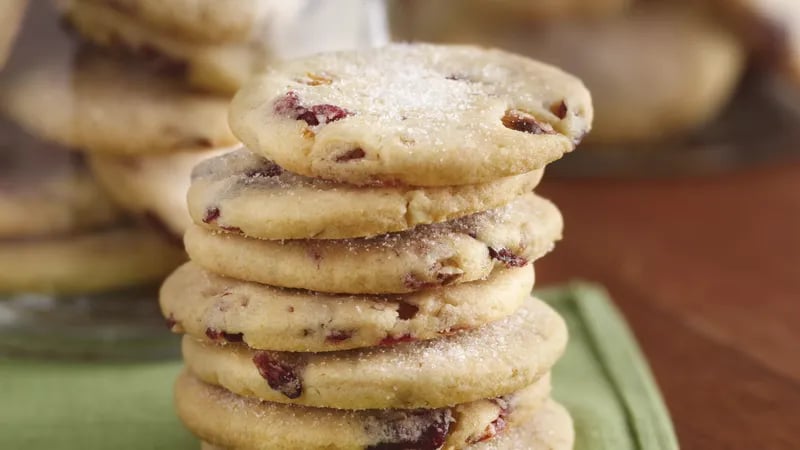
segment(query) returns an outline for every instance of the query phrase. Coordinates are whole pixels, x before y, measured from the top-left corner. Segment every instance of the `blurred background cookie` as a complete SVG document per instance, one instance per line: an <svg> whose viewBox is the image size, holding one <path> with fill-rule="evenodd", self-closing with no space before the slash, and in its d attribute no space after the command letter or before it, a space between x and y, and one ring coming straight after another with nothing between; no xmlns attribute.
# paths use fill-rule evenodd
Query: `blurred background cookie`
<svg viewBox="0 0 800 450"><path fill-rule="evenodd" d="M483 17L451 4L454 12L446 17L442 26L428 29L415 27L408 38L441 42L475 43L503 48L551 63L577 75L590 89L596 114L588 142L607 143L651 142L687 133L715 118L731 99L745 66L745 51L736 38L703 10L685 5L653 2L639 5L623 14L601 19L542 21L534 24L519 18L486 23ZM411 14L423 14L418 8Z"/></svg>
<svg viewBox="0 0 800 450"><path fill-rule="evenodd" d="M4 66L10 54L13 43L15 39L24 15L28 0L4 0L0 5L0 69Z"/></svg>

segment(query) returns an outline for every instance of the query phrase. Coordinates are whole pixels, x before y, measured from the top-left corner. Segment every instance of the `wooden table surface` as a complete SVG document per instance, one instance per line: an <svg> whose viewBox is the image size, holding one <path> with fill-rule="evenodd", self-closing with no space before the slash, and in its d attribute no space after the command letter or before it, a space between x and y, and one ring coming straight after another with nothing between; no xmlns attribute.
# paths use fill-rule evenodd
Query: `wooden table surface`
<svg viewBox="0 0 800 450"><path fill-rule="evenodd" d="M704 178L661 180L546 179L539 191L557 203L565 217L565 238L550 255L537 264L538 285L578 278L604 283L630 322L651 365L671 413L683 450L800 450L800 163Z"/></svg>

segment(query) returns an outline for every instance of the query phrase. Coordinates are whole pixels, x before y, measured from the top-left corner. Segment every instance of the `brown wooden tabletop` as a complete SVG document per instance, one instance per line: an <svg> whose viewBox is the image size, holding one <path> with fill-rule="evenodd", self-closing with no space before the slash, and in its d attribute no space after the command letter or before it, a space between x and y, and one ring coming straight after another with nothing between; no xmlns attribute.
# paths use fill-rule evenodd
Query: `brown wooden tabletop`
<svg viewBox="0 0 800 450"><path fill-rule="evenodd" d="M538 285L580 278L604 284L631 324L650 363L670 409L682 450L800 450L800 163L711 177L662 180L547 179L539 191L557 203L566 218L565 238L550 255L537 264Z"/></svg>

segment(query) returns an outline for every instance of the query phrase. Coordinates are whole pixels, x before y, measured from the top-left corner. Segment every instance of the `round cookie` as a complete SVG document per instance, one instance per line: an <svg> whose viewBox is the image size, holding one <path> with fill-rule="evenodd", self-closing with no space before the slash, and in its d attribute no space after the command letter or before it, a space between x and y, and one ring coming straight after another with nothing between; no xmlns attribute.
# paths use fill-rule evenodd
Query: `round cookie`
<svg viewBox="0 0 800 450"><path fill-rule="evenodd" d="M345 409L435 408L505 395L518 390L534 382L550 369L563 352L566 344L567 330L563 320L548 306L539 300L530 298L512 316L477 329L464 331L437 339L338 352L314 353L299 353L252 350L241 344L219 344L184 336L183 355L187 367L203 381L223 387L239 395L249 395L273 402Z"/></svg>
<svg viewBox="0 0 800 450"><path fill-rule="evenodd" d="M160 300L163 315L175 324L173 330L187 333L196 338L208 338L222 342L245 342L250 348L281 351L322 352L376 346L408 341L433 339L462 330L476 328L511 315L521 306L533 287L534 278L531 266L496 271L486 280L421 291L412 294L391 296L348 296L284 289L222 277L204 270L192 263L187 263L172 274L161 287Z"/></svg>
<svg viewBox="0 0 800 450"><path fill-rule="evenodd" d="M590 90L596 113L592 131L586 143L613 144L661 140L696 129L716 117L732 97L745 68L746 53L736 37L723 28L715 18L692 6L656 3L638 5L628 14L603 20L550 22L531 27L526 24L505 24L486 27L482 15L462 15L448 25L418 38L440 42L473 43L499 47L553 64L580 77Z"/></svg>
<svg viewBox="0 0 800 450"><path fill-rule="evenodd" d="M80 34L96 44L140 56L145 59L152 59L154 63L160 66L165 65L186 78L191 85L214 92L232 95L248 79L254 74L263 71L270 60L274 58L270 49L263 43L255 41L215 44L201 44L184 41L160 30L153 29L109 5L90 0L69 0L65 13L70 22Z"/></svg>
<svg viewBox="0 0 800 450"><path fill-rule="evenodd" d="M284 170L272 162L243 149L202 162L194 169L188 196L189 210L196 224L211 230L239 229L244 235L265 239L335 239L363 237L406 230L417 225L441 222L501 206L521 195L532 191L541 179L543 170L503 178L481 184L450 187L417 188L400 186L365 188L300 176Z"/></svg>
<svg viewBox="0 0 800 450"><path fill-rule="evenodd" d="M23 19L25 11L27 7L28 0L3 0L0 4L0 70L4 66L10 54L15 39Z"/></svg>
<svg viewBox="0 0 800 450"><path fill-rule="evenodd" d="M248 449L281 449L285 448L318 449L412 448L416 449L467 448L481 440L492 440L498 433L499 423L513 429L535 419L538 410L548 403L549 381L546 377L535 384L504 398L486 399L439 409L419 410L346 411L262 402L252 398L240 397L223 389L203 383L189 373L183 372L178 378L175 395L178 415L188 429L205 441L223 448Z"/></svg>
<svg viewBox="0 0 800 450"><path fill-rule="evenodd" d="M190 227L184 237L185 248L194 262L212 272L237 279L257 282L274 286L305 289L322 292L365 294L404 293L439 286L485 279L497 267L521 267L549 252L561 235L563 221L558 209L548 201L529 193L503 207L443 223L418 226L410 230L366 239L269 241L248 238L234 233L211 232L197 226Z"/></svg>
<svg viewBox="0 0 800 450"><path fill-rule="evenodd" d="M0 212L0 239L40 237L72 233L104 227L122 221L121 213L99 186L86 168L80 156L66 152L28 136L5 122L0 121Z"/></svg>
<svg viewBox="0 0 800 450"><path fill-rule="evenodd" d="M575 434L571 417L564 407L552 400L548 400L542 407L536 410L532 419L505 430L494 438L464 448L471 450L573 450ZM223 447L205 442L201 442L201 450L228 450ZM259 449L258 445L253 447L237 447L241 450Z"/></svg>
<svg viewBox="0 0 800 450"><path fill-rule="evenodd" d="M488 50L475 47L396 44L359 52L327 53L278 64L274 69L248 83L234 98L230 112L230 128L249 148L294 173L360 185L382 185L443 186L475 184L539 169L573 149L590 129L593 115L590 94L579 80L551 66L498 50Z"/></svg>
<svg viewBox="0 0 800 450"><path fill-rule="evenodd" d="M155 221L176 236L182 236L191 223L191 219L186 208L186 193L189 187L192 168L201 161L219 153L221 151L212 151L146 156L127 156L91 155L89 159L90 166L97 179L120 206L136 215Z"/></svg>
<svg viewBox="0 0 800 450"><path fill-rule="evenodd" d="M158 282L185 259L184 253L155 232L139 228L115 228L110 230L60 238L33 240L0 241L0 292L39 292L57 294L72 294L89 293Z"/></svg>
<svg viewBox="0 0 800 450"><path fill-rule="evenodd" d="M112 58L108 55L83 53L77 60L73 71L67 72L61 67L44 62L3 82L0 88L0 102L8 115L35 136L56 142L66 147L98 153L121 155L138 155L185 151L198 151L231 146L238 143L228 129L226 115L228 99L191 91L182 86L178 80L152 74L130 61Z"/></svg>
<svg viewBox="0 0 800 450"><path fill-rule="evenodd" d="M260 37L279 24L291 21L304 5L304 1L262 0L169 0L88 0L97 5L112 8L160 32L171 34L184 40L206 43L241 42Z"/></svg>

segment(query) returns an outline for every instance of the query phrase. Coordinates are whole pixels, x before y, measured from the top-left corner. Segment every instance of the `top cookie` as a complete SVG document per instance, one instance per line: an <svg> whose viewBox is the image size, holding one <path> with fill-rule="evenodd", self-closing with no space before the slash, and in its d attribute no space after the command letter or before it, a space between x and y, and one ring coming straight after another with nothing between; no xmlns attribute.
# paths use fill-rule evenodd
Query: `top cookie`
<svg viewBox="0 0 800 450"><path fill-rule="evenodd" d="M251 81L236 95L230 109L230 125L235 135L254 151L264 155L294 173L360 185L390 185L435 186L474 184L538 169L572 150L590 129L593 113L589 92L579 80L558 69L511 53L468 46L409 45L398 44L360 52L327 53L280 64L272 71Z"/></svg>

